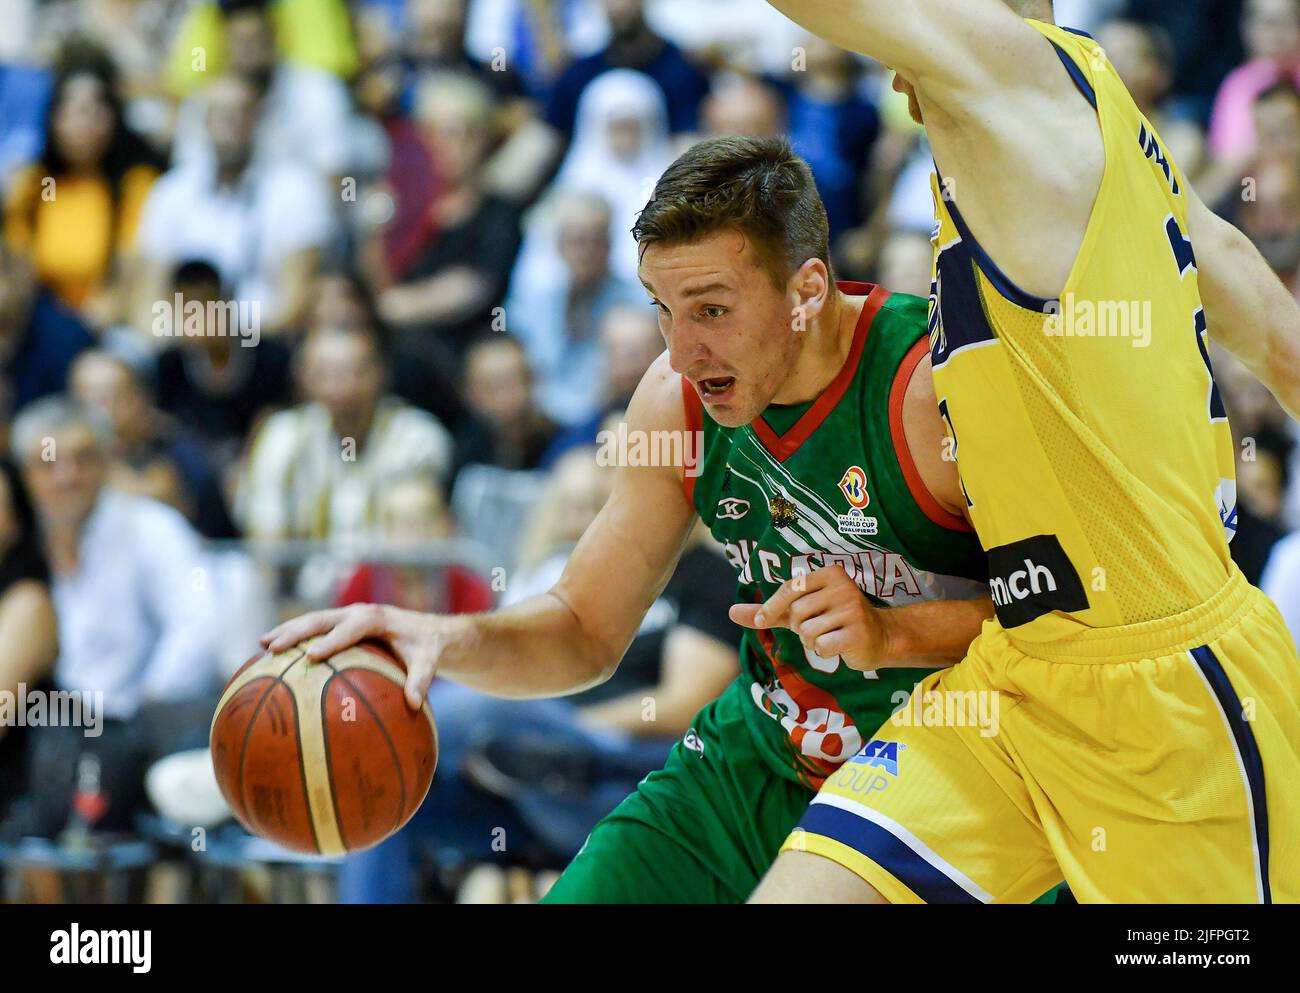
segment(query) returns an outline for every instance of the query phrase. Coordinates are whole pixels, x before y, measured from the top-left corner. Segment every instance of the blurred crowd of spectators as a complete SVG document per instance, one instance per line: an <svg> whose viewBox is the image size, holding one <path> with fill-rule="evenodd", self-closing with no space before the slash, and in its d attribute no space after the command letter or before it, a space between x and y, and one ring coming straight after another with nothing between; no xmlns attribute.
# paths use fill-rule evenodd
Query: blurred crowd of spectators
<svg viewBox="0 0 1300 993"><path fill-rule="evenodd" d="M130 814L140 756L204 744L209 696L281 613L306 606L374 600L445 611L479 610L545 586L601 503L609 481L591 456L598 430L620 411L663 343L637 278L631 225L662 169L700 136L785 133L811 165L829 213L836 275L928 296L931 261L930 153L884 68L812 38L757 0L0 0L0 199L0 439L9 453L0 488L0 691L27 685L102 692L109 724L97 789L111 795L103 825ZM1300 296L1300 0L1057 0L1058 21L1094 33L1204 199L1239 225ZM540 844L570 855L591 812L556 814L563 795L617 801L734 670L734 638L724 624L732 577L704 541L688 569L692 588L721 587L721 600L671 588L643 631L655 638L614 694L502 718L457 699L466 727L532 726L549 769L564 725L585 729L573 755L590 757L595 738L603 766L570 762L571 779L543 798L520 799L529 770L485 738L453 751L512 803ZM1215 368L1241 442L1239 564L1273 595L1300 634L1300 535L1300 466L1296 426L1235 361L1217 354ZM76 744L50 745L45 786L63 805L20 804L22 734L0 726L0 811L29 831L59 831L77 812ZM633 704L651 688L674 703L649 726ZM716 652L716 666L673 664ZM448 548L437 563L410 552Z"/></svg>

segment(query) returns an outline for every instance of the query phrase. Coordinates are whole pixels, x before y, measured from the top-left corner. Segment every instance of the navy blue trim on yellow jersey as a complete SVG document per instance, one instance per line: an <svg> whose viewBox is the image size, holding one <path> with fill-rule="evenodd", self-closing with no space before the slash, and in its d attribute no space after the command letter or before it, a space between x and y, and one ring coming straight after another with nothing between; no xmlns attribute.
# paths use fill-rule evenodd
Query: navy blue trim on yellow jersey
<svg viewBox="0 0 1300 993"><path fill-rule="evenodd" d="M1095 90L1077 63L1056 43L1052 42L1053 46L1062 62L1065 66L1076 86L1096 111L1097 108L1097 98Z"/></svg>
<svg viewBox="0 0 1300 993"><path fill-rule="evenodd" d="M976 904L981 902L880 825L830 804L813 802L799 823L805 831L831 839L852 848L888 872L926 903L953 903Z"/></svg>
<svg viewBox="0 0 1300 993"><path fill-rule="evenodd" d="M1061 29L1069 33L1095 41L1095 38L1089 33L1080 29L1064 26L1060 26Z"/></svg>
<svg viewBox="0 0 1300 993"><path fill-rule="evenodd" d="M936 262L936 304L930 344L932 367L939 370L955 353L978 344L996 340L996 332L989 323L981 300L975 269L976 264L963 241L941 249Z"/></svg>
<svg viewBox="0 0 1300 993"><path fill-rule="evenodd" d="M959 232L963 243L974 258L980 268L1003 297L1022 309L1043 313L1055 312L1057 301L1035 296L1020 289L1001 269L975 238L954 201L946 200L948 212Z"/></svg>
<svg viewBox="0 0 1300 993"><path fill-rule="evenodd" d="M1269 875L1269 836L1263 762L1252 729L1244 717L1242 704L1221 664L1209 646L1202 646L1190 652L1212 689L1226 717L1243 764L1251 795L1264 903L1272 903Z"/></svg>

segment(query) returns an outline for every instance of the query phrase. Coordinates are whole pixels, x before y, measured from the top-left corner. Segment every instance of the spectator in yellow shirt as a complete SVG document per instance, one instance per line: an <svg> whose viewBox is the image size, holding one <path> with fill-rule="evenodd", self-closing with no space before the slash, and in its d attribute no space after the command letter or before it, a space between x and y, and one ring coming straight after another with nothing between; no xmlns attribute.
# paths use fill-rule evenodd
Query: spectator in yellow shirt
<svg viewBox="0 0 1300 993"><path fill-rule="evenodd" d="M125 125L115 71L107 61L89 53L66 65L57 76L47 116L44 150L40 158L18 175L4 213L4 237L10 249L29 255L38 276L65 304L81 312L91 325L108 326L124 317L137 225L146 195L159 173L160 157Z"/></svg>
<svg viewBox="0 0 1300 993"><path fill-rule="evenodd" d="M347 3L343 0L200 0L189 7L179 27L168 55L167 74L170 90L181 98L201 88L214 76L231 69L231 40L227 35L228 18L252 10L265 10L273 21L278 57L290 63L325 70L343 79L351 78L357 67L358 56Z"/></svg>

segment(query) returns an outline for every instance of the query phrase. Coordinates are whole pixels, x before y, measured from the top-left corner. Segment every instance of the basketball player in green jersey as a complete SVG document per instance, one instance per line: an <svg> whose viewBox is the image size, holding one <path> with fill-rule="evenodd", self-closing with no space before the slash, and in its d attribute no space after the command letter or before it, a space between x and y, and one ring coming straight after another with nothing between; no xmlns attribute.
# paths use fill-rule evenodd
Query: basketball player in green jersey
<svg viewBox="0 0 1300 993"><path fill-rule="evenodd" d="M783 140L724 138L701 142L665 171L638 223L640 274L657 310L668 349L648 370L627 411L628 439L686 439L681 456L650 467L632 456L618 473L611 498L577 546L560 581L548 593L508 609L469 617L440 617L371 605L316 612L281 625L263 639L275 651L318 636L308 654L320 660L368 636L386 640L407 664L409 704L420 704L435 674L503 698L556 696L594 685L609 675L673 570L697 514L706 522L738 571L740 596L731 617L745 627L739 679L702 712L666 763L600 824L546 899L557 902L740 902L754 889L824 778L857 752L864 785L898 757L871 753L870 738L927 672L957 661L991 612L980 548L962 514L965 504L933 393L927 337L927 301L866 285L833 283L828 260L826 216L808 169Z"/></svg>

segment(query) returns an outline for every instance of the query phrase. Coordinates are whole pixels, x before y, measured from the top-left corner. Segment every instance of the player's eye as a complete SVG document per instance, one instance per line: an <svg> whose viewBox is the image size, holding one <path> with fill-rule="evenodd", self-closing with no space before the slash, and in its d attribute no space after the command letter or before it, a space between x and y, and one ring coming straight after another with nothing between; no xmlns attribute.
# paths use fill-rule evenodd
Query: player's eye
<svg viewBox="0 0 1300 993"><path fill-rule="evenodd" d="M725 308L717 306L710 306L702 309L701 313L707 318L713 320L719 319L727 313Z"/></svg>

